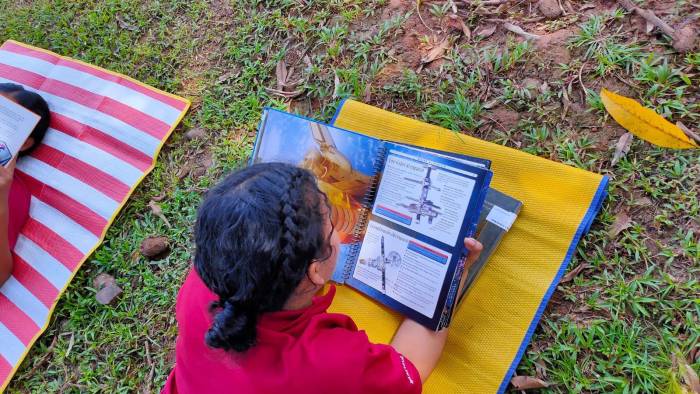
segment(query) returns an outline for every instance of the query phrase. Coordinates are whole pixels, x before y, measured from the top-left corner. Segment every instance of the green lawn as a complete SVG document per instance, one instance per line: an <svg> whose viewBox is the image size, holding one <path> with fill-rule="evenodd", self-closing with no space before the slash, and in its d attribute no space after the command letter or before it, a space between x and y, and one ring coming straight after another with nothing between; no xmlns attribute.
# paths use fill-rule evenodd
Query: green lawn
<svg viewBox="0 0 700 394"><path fill-rule="evenodd" d="M526 2L513 2L509 8L470 8L459 1L461 19L473 34L469 41L452 27L450 1L424 1L420 11L425 24L416 15L415 2L340 0L317 1L193 0L26 1L0 0L0 41L13 38L125 74L162 89L190 98L194 105L160 155L157 167L143 182L107 234L106 240L79 272L57 306L49 328L34 347L7 390L11 392L127 392L160 390L172 365L175 335L174 300L191 256L191 227L201 194L224 173L246 161L263 106L270 105L328 121L341 98L350 97L611 177L610 195L589 234L581 242L569 269L587 265L572 281L559 286L516 373L539 377L551 383L552 392L679 392L683 380L676 360L686 358L699 371L700 361L690 357L700 351L700 159L697 151L661 150L635 138L628 154L613 166L611 161L616 141L625 132L604 113L597 92L604 86L640 100L675 122L700 130L700 53L676 54L665 38L639 33L629 15L596 1L570 1L578 11L552 20L535 20ZM560 42L544 50L500 29L490 36L486 33L496 12L529 31L563 32ZM138 253L140 242L148 235L167 235L175 250L165 261L147 262ZM114 276L124 292L114 304L104 307L94 300L93 278L103 271ZM275 66L284 58L302 94L289 103L265 89L276 88ZM442 59L419 68L430 45L449 30L456 39ZM674 23L698 10L683 0L660 14ZM624 212L631 218L631 225L614 237L607 235L616 216ZM157 197L171 228L151 213L147 203ZM183 135L191 128L203 128L205 137L190 140Z"/></svg>

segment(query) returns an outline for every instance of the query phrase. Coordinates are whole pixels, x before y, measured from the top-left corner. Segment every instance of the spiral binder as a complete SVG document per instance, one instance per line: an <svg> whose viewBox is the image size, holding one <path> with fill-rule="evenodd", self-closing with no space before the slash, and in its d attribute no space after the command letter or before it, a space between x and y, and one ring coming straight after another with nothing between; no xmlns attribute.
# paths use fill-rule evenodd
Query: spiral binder
<svg viewBox="0 0 700 394"><path fill-rule="evenodd" d="M373 173L369 187L361 203L362 208L358 216L358 220L353 230L351 247L344 265L343 277L343 281L348 280L357 261L361 245L362 235L368 223L372 205L377 192L386 156L386 146L382 145L378 150L373 166Z"/></svg>

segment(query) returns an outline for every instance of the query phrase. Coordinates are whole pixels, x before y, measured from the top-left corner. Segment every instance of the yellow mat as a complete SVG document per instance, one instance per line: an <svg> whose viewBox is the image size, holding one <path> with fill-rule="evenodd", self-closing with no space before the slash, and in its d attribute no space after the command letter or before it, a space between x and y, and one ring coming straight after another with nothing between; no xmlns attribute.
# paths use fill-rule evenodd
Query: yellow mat
<svg viewBox="0 0 700 394"><path fill-rule="evenodd" d="M468 294L451 324L448 342L440 363L424 386L424 393L487 393L504 391L528 344L531 336L550 297L566 268L580 238L588 229L606 195L607 177L544 159L516 150L463 135L348 99L340 105L333 122L334 126L388 140L444 150L490 159L494 174L491 186L524 202L518 218ZM338 293L330 310L350 315L374 342L389 343L401 319L398 315L347 287L338 286Z"/></svg>

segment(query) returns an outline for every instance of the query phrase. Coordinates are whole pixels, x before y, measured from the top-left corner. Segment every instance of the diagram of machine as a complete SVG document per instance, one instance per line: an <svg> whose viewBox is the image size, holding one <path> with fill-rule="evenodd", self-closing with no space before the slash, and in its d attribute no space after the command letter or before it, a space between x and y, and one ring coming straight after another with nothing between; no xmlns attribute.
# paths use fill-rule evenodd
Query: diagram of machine
<svg viewBox="0 0 700 394"><path fill-rule="evenodd" d="M12 155L7 145L4 141L0 141L0 165L4 166L5 165L12 159Z"/></svg>
<svg viewBox="0 0 700 394"><path fill-rule="evenodd" d="M440 191L440 189L432 185L431 174L433 167L431 166L426 166L427 171L425 176L422 180L418 180L409 178L403 178L408 181L421 184L422 185L420 199L407 198L415 203L405 204L399 204L399 205L408 209L416 218L416 223L420 223L421 217L424 216L428 218L428 223L432 224L433 219L439 216L441 208L428 199L428 191L433 190Z"/></svg>
<svg viewBox="0 0 700 394"><path fill-rule="evenodd" d="M382 292L386 293L386 275L387 267L391 267L393 269L398 269L401 263L401 255L395 251L391 251L387 254L385 254L385 247L384 238L382 235L381 240L381 252L379 256L375 258L370 258L366 264L370 267L377 269L382 272Z"/></svg>
<svg viewBox="0 0 700 394"><path fill-rule="evenodd" d="M370 177L354 170L348 159L337 148L333 139L326 127L317 123L309 122L310 133L318 146L310 148L299 166L309 170L317 177L319 189L327 195L331 206L331 218L336 230L341 234L341 242L349 240L357 220L361 206L360 202L364 196L371 181Z"/></svg>

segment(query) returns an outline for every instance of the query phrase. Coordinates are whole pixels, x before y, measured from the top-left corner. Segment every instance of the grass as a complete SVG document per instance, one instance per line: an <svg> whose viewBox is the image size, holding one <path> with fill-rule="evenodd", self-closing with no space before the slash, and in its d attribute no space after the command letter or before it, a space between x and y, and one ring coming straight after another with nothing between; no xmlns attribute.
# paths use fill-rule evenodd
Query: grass
<svg viewBox="0 0 700 394"><path fill-rule="evenodd" d="M107 234L105 242L78 273L58 305L46 334L36 343L7 391L12 392L157 392L171 368L173 343L176 333L173 311L175 297L191 256L191 226L202 192L228 171L246 162L262 108L269 105L328 121L340 99L350 97L523 150L533 154L611 176L610 195L591 230L580 243L570 267L587 266L573 281L559 286L516 372L551 381L550 392L679 392L683 380L674 359L687 358L700 339L700 209L698 183L700 168L697 152L664 150L635 139L628 154L613 167L610 163L616 140L623 132L605 114L597 92L604 86L643 101L673 122L680 121L698 130L700 53L674 54L663 40L630 34L630 19L621 11L592 10L596 16L573 15L545 23L546 30L580 27L567 44L571 60L564 66L538 49L501 32L469 41L459 38L443 58L416 71L433 33L416 20L415 7L392 9L387 1L338 0L319 2L241 0L234 5L223 0L99 1L38 0L33 2L0 1L0 41L12 38L121 72L162 89L192 98L194 107L165 147L152 174L143 182ZM284 58L304 94L289 103L264 88L275 87L275 65ZM93 278L102 271L113 275L125 292L115 304L103 307L94 300ZM174 252L163 261L147 262L136 252L143 237L158 234L171 238ZM435 1L421 9L424 20L437 31L443 28L452 10L444 1ZM611 240L607 232L620 211L631 217L633 225ZM536 29L526 19L527 5L514 5L507 13L526 30ZM171 228L150 213L147 203L157 195ZM194 127L205 129L205 139L185 140L182 133ZM472 31L486 22L477 12L463 18ZM679 4L672 12L687 13L693 9ZM562 117L564 95L572 108ZM509 122L505 114L517 115Z"/></svg>

